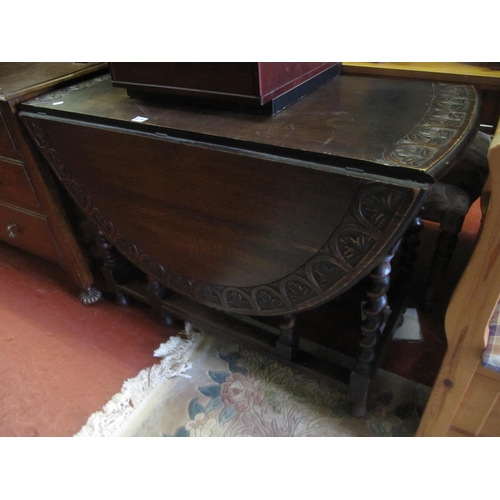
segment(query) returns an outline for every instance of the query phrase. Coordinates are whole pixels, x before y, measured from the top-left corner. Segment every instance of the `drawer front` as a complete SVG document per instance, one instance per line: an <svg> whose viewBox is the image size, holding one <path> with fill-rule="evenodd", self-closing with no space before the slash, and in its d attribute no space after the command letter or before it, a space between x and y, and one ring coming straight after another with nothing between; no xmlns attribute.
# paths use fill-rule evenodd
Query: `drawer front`
<svg viewBox="0 0 500 500"><path fill-rule="evenodd" d="M46 218L5 205L0 204L0 239L8 243L55 262L60 262L60 257L52 233L48 225Z"/></svg>
<svg viewBox="0 0 500 500"><path fill-rule="evenodd" d="M0 200L14 203L16 205L20 205L40 212L40 204L29 179L26 172L24 165L8 162L0 159Z"/></svg>
<svg viewBox="0 0 500 500"><path fill-rule="evenodd" d="M7 125L3 115L0 110L0 156L4 156L10 158L17 159L21 158L20 154L17 149Z"/></svg>

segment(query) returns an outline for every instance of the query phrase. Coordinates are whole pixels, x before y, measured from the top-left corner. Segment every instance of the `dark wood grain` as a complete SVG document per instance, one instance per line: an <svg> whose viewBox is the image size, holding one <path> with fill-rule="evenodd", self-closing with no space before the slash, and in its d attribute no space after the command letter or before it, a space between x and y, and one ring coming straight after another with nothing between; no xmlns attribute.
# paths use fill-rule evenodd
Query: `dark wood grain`
<svg viewBox="0 0 500 500"><path fill-rule="evenodd" d="M0 62L0 101L10 101L21 98L26 99L39 95L43 92L48 92L61 85L67 84L75 81L106 70L106 63L52 62Z"/></svg>
<svg viewBox="0 0 500 500"><path fill-rule="evenodd" d="M368 273L398 239L418 209L429 182L448 166L449 157L458 155L476 124L478 109L473 89L465 86L434 86L428 83L381 81L361 78L339 78L272 119L219 111L210 112L166 106L130 99L103 77L25 103L22 119L51 166L88 217L116 248L152 277L178 293L223 310L260 315L279 314L311 308L341 293ZM130 121L139 112L148 119L145 124Z"/></svg>
<svg viewBox="0 0 500 500"><path fill-rule="evenodd" d="M0 239L6 242L57 263L62 259L46 218L38 214L5 204L0 204Z"/></svg>
<svg viewBox="0 0 500 500"><path fill-rule="evenodd" d="M4 201L30 209L36 212L41 209L39 200L35 192L28 176L24 164L0 159L0 198Z"/></svg>
<svg viewBox="0 0 500 500"><path fill-rule="evenodd" d="M81 296L82 302L87 304L95 302L100 296L100 292L93 288L93 278L85 256L77 240L59 195L60 187L55 184L53 175L18 118L18 107L19 103L72 82L101 73L106 69L106 64L100 63L0 63L0 238L7 243L14 245L57 263L67 272L82 291Z"/></svg>
<svg viewBox="0 0 500 500"><path fill-rule="evenodd" d="M23 120L64 185L89 218L118 249L144 271L176 292L224 310L262 315L301 310L319 304L340 293L369 272L369 265L400 237L405 218L418 209L424 190L375 182L350 173L344 174L297 166L280 158L264 158L208 147L204 144L159 138L155 135L134 135L126 131L66 122L62 120L23 114Z"/></svg>
<svg viewBox="0 0 500 500"><path fill-rule="evenodd" d="M1 110L0 108L0 155L8 158L21 159L16 145L14 141L11 133Z"/></svg>
<svg viewBox="0 0 500 500"><path fill-rule="evenodd" d="M84 186L93 203L118 229L128 242L142 242L141 249L152 259L195 279L221 285L246 287L277 280L293 271L318 252L342 219L361 182L355 178L342 179L337 175L316 170L310 171L270 160L253 158L232 152L216 151L202 146L132 135L123 136L120 131L85 127L52 120L45 128L55 150L69 170L68 175Z"/></svg>
<svg viewBox="0 0 500 500"><path fill-rule="evenodd" d="M86 118L103 123L176 137L226 145L232 147L311 161L317 166L349 168L386 177L431 182L451 168L450 160L459 154L475 131L479 116L480 107L475 90L467 86L340 76L277 115L270 117L206 108L167 105L157 102L129 98L125 90L113 87L110 80L105 77L90 81L73 91L50 94L29 102L29 111L47 113L53 116ZM147 118L141 123L131 122L137 117Z"/></svg>
<svg viewBox="0 0 500 500"><path fill-rule="evenodd" d="M398 300L382 332L382 316L387 300L391 254L422 207L428 187L445 172L473 136L479 115L477 97L473 87L359 78L340 77L274 117L264 117L220 110L173 106L131 98L103 77L23 104L21 116L27 130L61 182L96 228L106 277L120 302L128 296L151 303L160 316L168 313L216 333L225 334L307 370L325 372L325 357L342 361L342 371L354 369L348 392L358 413L364 410L368 386L379 356L404 310L405 300ZM310 309L345 297L370 274L366 323L347 313L361 340L358 360L327 353L321 346L300 338L301 314ZM144 273L141 280L123 279L115 249ZM404 244L402 270L411 270L412 254ZM269 326L275 316L283 317L274 328ZM360 314L359 300L354 306L355 315ZM341 336L342 332L332 328L332 336ZM410 276L403 274L404 282L411 283ZM135 117L147 118L142 122L133 121Z"/></svg>

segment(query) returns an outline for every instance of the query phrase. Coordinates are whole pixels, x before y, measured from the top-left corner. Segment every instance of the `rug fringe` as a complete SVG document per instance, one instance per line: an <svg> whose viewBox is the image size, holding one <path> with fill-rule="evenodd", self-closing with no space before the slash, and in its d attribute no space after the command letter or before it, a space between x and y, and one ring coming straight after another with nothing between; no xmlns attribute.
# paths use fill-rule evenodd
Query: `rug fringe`
<svg viewBox="0 0 500 500"><path fill-rule="evenodd" d="M192 351L199 343L204 335L187 322L184 329L179 335L185 335L186 339L179 336L170 338L166 343L162 344L154 352L155 357L163 358L160 363L140 371L136 377L125 381L120 392L114 396L103 408L90 416L86 424L74 437L111 437L115 436L160 381L178 376L191 377L185 373L192 367L188 359Z"/></svg>

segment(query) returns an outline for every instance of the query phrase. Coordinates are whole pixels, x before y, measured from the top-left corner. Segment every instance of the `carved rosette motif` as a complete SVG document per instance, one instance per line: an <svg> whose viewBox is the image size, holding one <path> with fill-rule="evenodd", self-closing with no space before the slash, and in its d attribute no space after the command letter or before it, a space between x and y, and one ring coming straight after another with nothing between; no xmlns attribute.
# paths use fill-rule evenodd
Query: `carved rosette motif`
<svg viewBox="0 0 500 500"><path fill-rule="evenodd" d="M237 311L246 311L247 313L253 309L252 304L252 300L250 296L246 293L240 289L230 287L226 287L222 295L223 299L223 304L227 309Z"/></svg>
<svg viewBox="0 0 500 500"><path fill-rule="evenodd" d="M267 286L260 286L254 288L251 295L252 297L252 304L258 306L260 311L287 310L287 302L284 301L284 296L282 295L271 287Z"/></svg>
<svg viewBox="0 0 500 500"><path fill-rule="evenodd" d="M306 267L308 276L310 276L309 281L311 283L316 283L321 290L325 291L332 287L336 283L347 274L347 271L338 265L336 261L326 256L321 256L320 258L311 260Z"/></svg>
<svg viewBox="0 0 500 500"><path fill-rule="evenodd" d="M366 271L362 263L371 261L386 246L398 228L400 222L417 198L418 190L383 184L375 181L362 180L357 192L341 222L318 252L298 269L278 281L251 287L226 286L194 280L162 265L152 259L135 243L127 240L107 217L95 205L83 186L77 180L61 176L60 171L69 172L58 158L57 167L54 163L50 141L40 124L34 119L30 119L29 129L46 158L68 191L90 220L121 253L149 276L176 292L204 304L230 312L252 315L279 315L301 310L318 305L335 296L361 276L361 270Z"/></svg>
<svg viewBox="0 0 500 500"><path fill-rule="evenodd" d="M405 136L393 144L373 160L394 166L401 166L413 168L419 168L423 165L432 165L434 160L440 159L441 153L440 146L448 142L458 133L466 118L469 110L475 103L470 97L469 88L463 85L441 84L435 83L433 87L433 96L427 112L419 123Z"/></svg>
<svg viewBox="0 0 500 500"><path fill-rule="evenodd" d="M222 305L222 297L220 292L216 290L216 288L210 285L204 284L199 284L196 288L195 293L195 297L200 301L206 303L210 303L216 305Z"/></svg>
<svg viewBox="0 0 500 500"><path fill-rule="evenodd" d="M291 279L286 282L283 288L283 295L287 297L293 305L299 304L315 297L318 293L314 283L304 279L297 278L295 279Z"/></svg>
<svg viewBox="0 0 500 500"><path fill-rule="evenodd" d="M401 204L403 200L402 194L395 191L390 191L385 188L374 188L367 192L361 200L360 209L363 216L371 225L382 231L386 229L390 223L393 215Z"/></svg>

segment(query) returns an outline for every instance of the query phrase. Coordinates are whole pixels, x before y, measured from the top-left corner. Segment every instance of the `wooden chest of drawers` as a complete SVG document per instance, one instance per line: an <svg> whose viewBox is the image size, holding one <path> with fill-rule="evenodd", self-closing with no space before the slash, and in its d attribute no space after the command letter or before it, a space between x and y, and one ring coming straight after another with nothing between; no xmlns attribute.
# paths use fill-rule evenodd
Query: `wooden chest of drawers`
<svg viewBox="0 0 500 500"><path fill-rule="evenodd" d="M24 206L35 211L41 211L40 204L26 171L24 164L0 159L0 195L3 202L17 204Z"/></svg>
<svg viewBox="0 0 500 500"><path fill-rule="evenodd" d="M107 65L100 63L0 63L0 240L47 259L58 264L67 272L82 291L80 298L86 304L95 302L100 296L100 292L93 287L93 278L83 253L76 239L54 184L53 178L42 157L38 154L17 115L17 107L21 102L70 83L76 83L79 79L105 71Z"/></svg>

